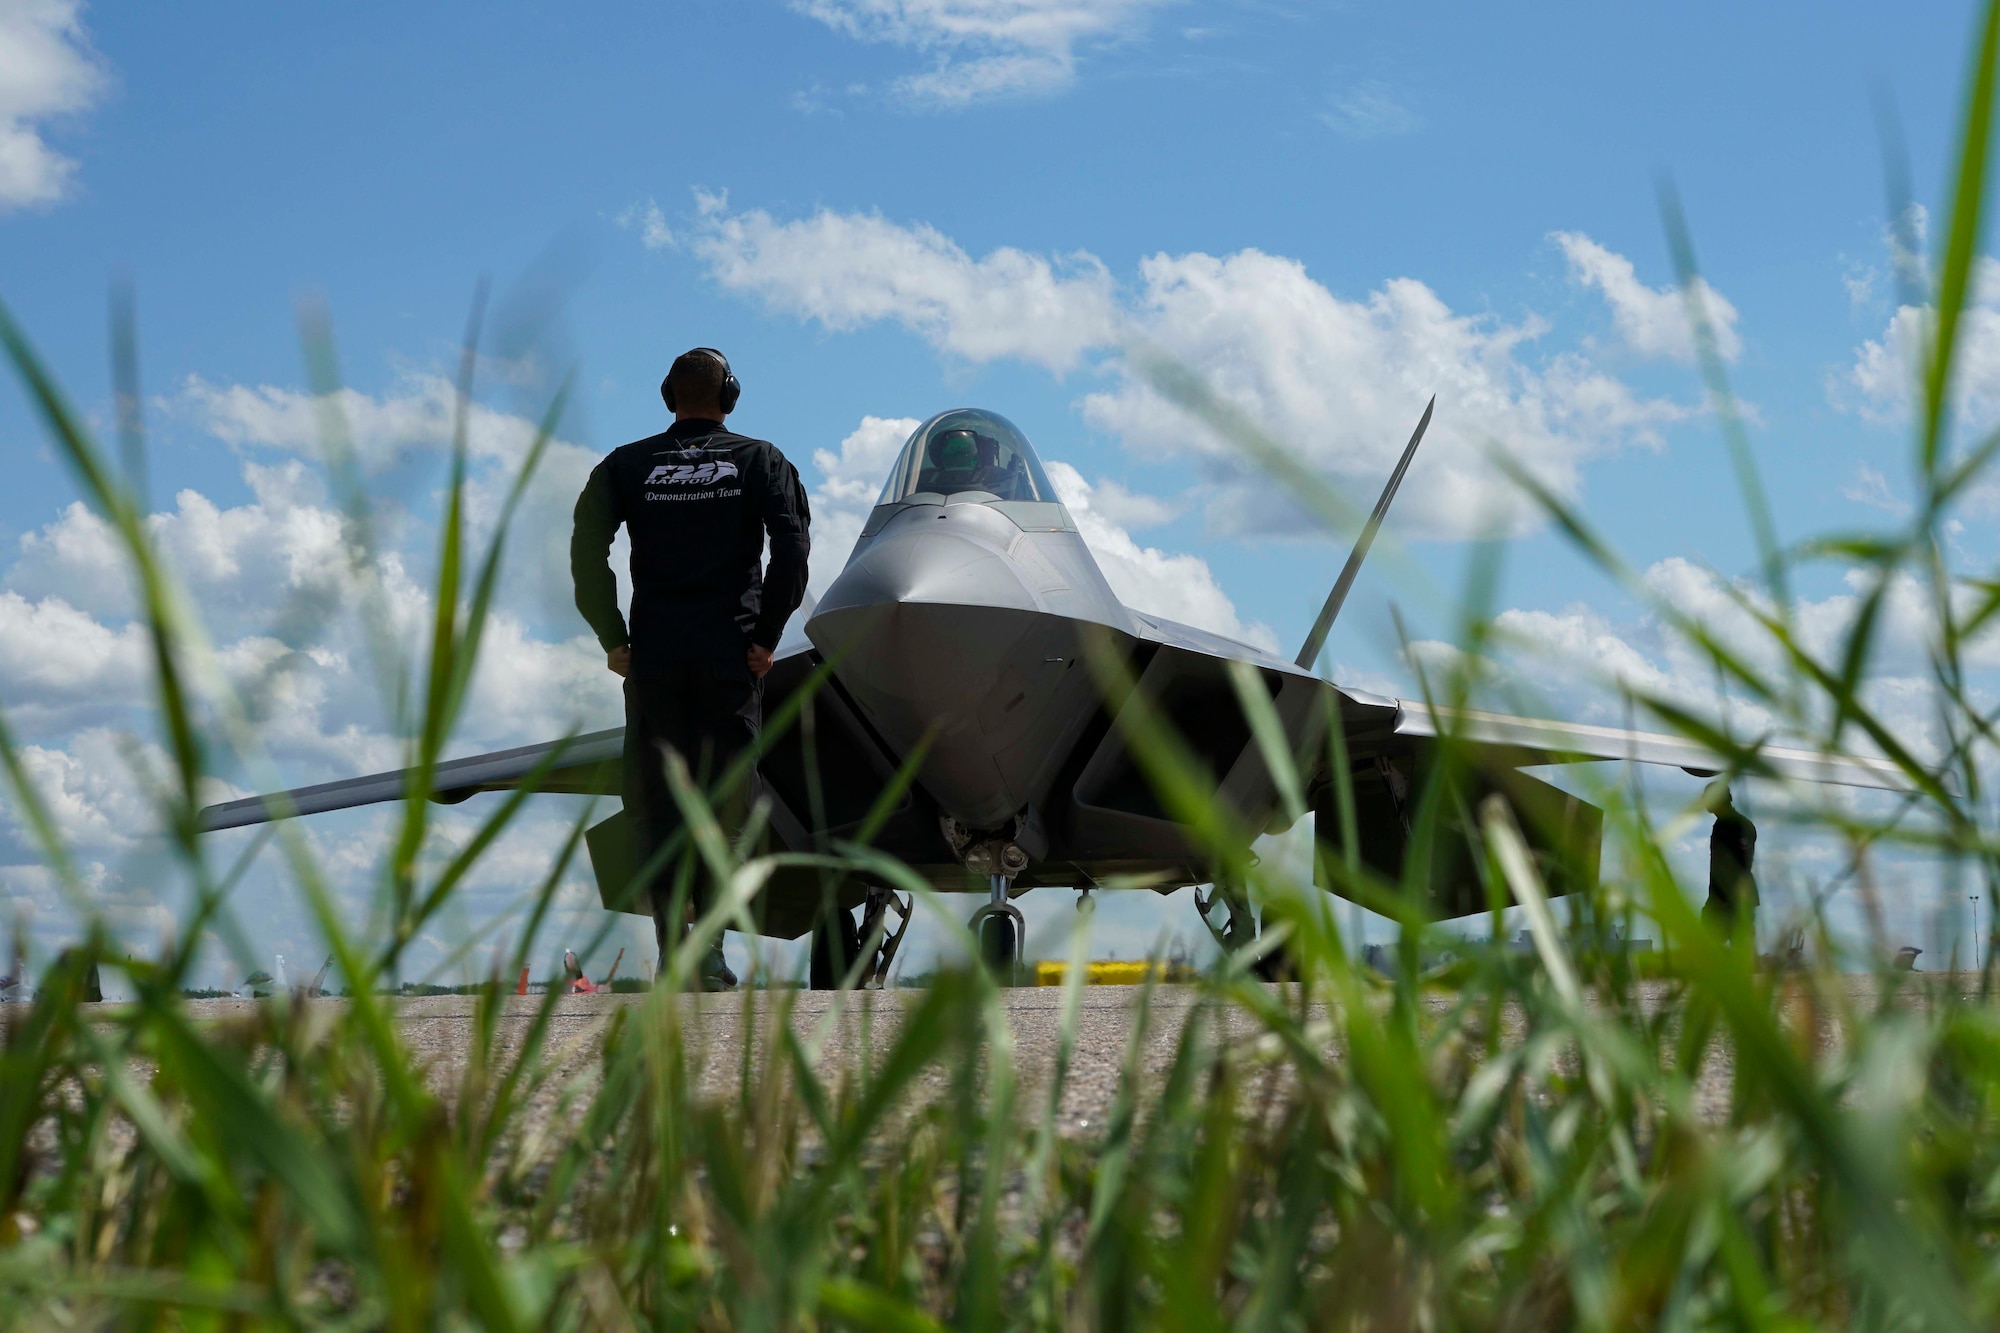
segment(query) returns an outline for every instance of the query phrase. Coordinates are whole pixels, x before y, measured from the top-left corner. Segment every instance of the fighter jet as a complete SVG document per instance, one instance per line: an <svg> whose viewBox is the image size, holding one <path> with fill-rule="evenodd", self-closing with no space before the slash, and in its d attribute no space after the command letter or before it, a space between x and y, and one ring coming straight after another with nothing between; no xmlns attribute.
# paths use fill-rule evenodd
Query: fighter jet
<svg viewBox="0 0 2000 1333"><path fill-rule="evenodd" d="M805 623L805 641L783 646L764 684L767 718L808 690L812 723L774 730L758 770L773 836L784 849L811 852L853 837L913 756L916 768L871 840L939 890L986 894L971 923L990 962L1011 964L1025 931L1014 897L1032 889L1143 885L1162 892L1219 882L1213 840L1195 836L1157 791L1122 713L1138 706L1179 744L1244 839L1290 825L1286 800L1238 690L1244 664L1271 703L1321 843L1341 843L1327 726L1342 729L1361 863L1394 882L1403 874L1414 804L1448 745L1473 801L1497 792L1513 808L1532 847L1595 878L1602 811L1522 769L1590 760L1629 760L1715 773L1728 761L1687 738L1442 707L1337 685L1314 673L1329 632L1432 417L1427 407L1304 645L1293 660L1124 605L1110 587L1024 434L998 412L961 407L932 416L909 437L846 563ZM780 870L759 893L754 922L764 935L789 939L814 931L812 983L830 987L845 975L882 980L912 906L864 875L829 887L820 870ZM445 803L516 786L563 746L539 790L617 795L624 729L615 729L442 763L431 796ZM211 806L201 816L210 831L404 798L407 769ZM621 812L591 829L586 842L605 907L644 913L633 830ZM1488 908L1463 829L1444 832L1426 871L1433 914L1448 919ZM1884 761L1763 746L1764 771L1796 780L1901 788L1899 771ZM1218 896L1229 910L1225 944L1255 937L1246 899L1221 884L1199 903L1205 920Z"/></svg>

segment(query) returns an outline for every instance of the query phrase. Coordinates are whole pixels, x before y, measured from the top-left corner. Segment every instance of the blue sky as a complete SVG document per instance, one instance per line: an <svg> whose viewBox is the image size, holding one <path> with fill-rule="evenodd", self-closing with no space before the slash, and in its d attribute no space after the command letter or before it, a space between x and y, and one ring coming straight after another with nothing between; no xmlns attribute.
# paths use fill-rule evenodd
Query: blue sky
<svg viewBox="0 0 2000 1333"><path fill-rule="evenodd" d="M0 5L0 293L87 413L107 421L106 288L120 274L137 288L155 508L230 661L270 661L273 616L325 571L328 509L315 470L294 307L305 294L324 299L414 590L424 577L441 397L476 279L549 275L568 300L537 353L578 370L579 397L509 578L509 679L493 679L467 746L515 743L614 709L551 560L588 458L662 423L654 386L673 354L697 342L728 349L747 387L736 424L784 446L821 497L817 587L833 573L905 419L974 401L1012 416L1066 474L1115 585L1140 605L1292 649L1344 554L1130 371L1134 336L1181 357L1366 507L1430 391L1440 414L1391 524L1421 579L1370 569L1334 642L1336 675L1381 686L1408 681L1384 608L1398 597L1421 639L1447 629L1414 582L1457 589L1481 530L1508 531L1502 599L1524 633L1689 693L1707 687L1646 619L1506 497L1482 451L1497 444L1576 500L1658 587L1687 602L1752 559L1715 424L1703 409L1661 226L1657 183L1670 177L1682 197L1785 533L1882 522L1906 475L1878 102L1895 104L1918 202L1936 210L1973 16L1967 5L1331 6L1223 0L749 0L731 5L168 7L16 0ZM147 726L119 591L19 393L0 391L0 693L105 890L147 921L138 805L115 736ZM321 781L395 753L353 639L333 624L307 650L271 757L286 779ZM494 383L479 463L490 492L515 450L525 389ZM57 919L20 836L0 833L0 884L54 930ZM360 893L374 824L356 815L316 832ZM491 911L562 817L552 809L467 911ZM1974 347L1974 413L2000 402L2000 339ZM1127 951L1184 922L1138 904L1116 923ZM274 890L258 930L310 951ZM1833 571L1800 592L1833 623L1844 589Z"/></svg>

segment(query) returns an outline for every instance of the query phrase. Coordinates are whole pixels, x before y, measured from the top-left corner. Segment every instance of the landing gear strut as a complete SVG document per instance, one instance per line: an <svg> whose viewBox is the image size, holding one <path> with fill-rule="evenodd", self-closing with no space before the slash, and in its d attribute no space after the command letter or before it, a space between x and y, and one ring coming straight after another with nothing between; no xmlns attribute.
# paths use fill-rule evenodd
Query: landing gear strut
<svg viewBox="0 0 2000 1333"><path fill-rule="evenodd" d="M875 949L873 965L862 977L864 987L880 989L885 985L898 949L913 920L913 897L906 895L900 898L890 889L872 886L864 903L860 935L864 945ZM893 911L899 919L892 933L888 925L888 914Z"/></svg>
<svg viewBox="0 0 2000 1333"><path fill-rule="evenodd" d="M1247 896L1239 889L1231 889L1217 883L1205 897L1198 886L1195 890L1195 904L1204 924L1226 957L1253 946L1259 935L1259 923ZM1264 981L1291 980L1294 968L1282 947L1264 955L1252 964L1252 972ZM1219 929L1211 916L1212 909L1219 900L1228 911L1223 925Z"/></svg>
<svg viewBox="0 0 2000 1333"><path fill-rule="evenodd" d="M1004 986L1017 981L1020 946L1025 937L1025 921L1020 911L1007 899L1014 876L996 873L989 875L989 901L974 912L968 924L978 942L981 958Z"/></svg>
<svg viewBox="0 0 2000 1333"><path fill-rule="evenodd" d="M1020 950L1025 937L1025 919L1009 901L1010 887L1036 857L1046 854L1047 842L1032 805L1014 818L1011 832L971 830L950 815L940 815L940 829L947 844L969 872L988 876L990 899L971 915L968 925L977 942L980 955L1003 985L1016 984Z"/></svg>
<svg viewBox="0 0 2000 1333"><path fill-rule="evenodd" d="M870 887L862 908L861 924L857 928L852 911L836 907L830 909L812 931L809 977L811 990L834 990L846 986L858 960L865 960L853 982L859 988L880 988L885 983L896 954L913 918L913 901L882 887ZM892 932L887 921L891 911L900 919Z"/></svg>
<svg viewBox="0 0 2000 1333"><path fill-rule="evenodd" d="M1198 885L1194 892L1194 902L1204 924L1224 954L1233 954L1253 944L1257 936L1257 922L1247 899L1239 892L1231 892L1219 884L1210 886L1210 892L1205 897ZM1219 929L1212 917L1212 910L1219 901L1227 912L1223 925Z"/></svg>

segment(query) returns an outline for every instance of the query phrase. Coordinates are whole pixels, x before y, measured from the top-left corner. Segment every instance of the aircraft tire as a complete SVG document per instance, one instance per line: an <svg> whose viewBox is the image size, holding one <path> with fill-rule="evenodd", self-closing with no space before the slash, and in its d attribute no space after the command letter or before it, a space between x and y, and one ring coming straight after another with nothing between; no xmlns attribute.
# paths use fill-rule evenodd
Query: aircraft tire
<svg viewBox="0 0 2000 1333"><path fill-rule="evenodd" d="M859 931L853 912L834 907L813 929L810 954L809 985L811 990L828 991L840 988L860 953Z"/></svg>
<svg viewBox="0 0 2000 1333"><path fill-rule="evenodd" d="M990 968L1003 974L1011 974L1018 954L1018 941L1013 920L1007 914L996 912L982 919L979 928L981 957Z"/></svg>
<svg viewBox="0 0 2000 1333"><path fill-rule="evenodd" d="M1289 947L1282 945L1258 959L1252 966L1252 972L1262 980L1268 982L1281 982L1297 980L1297 971L1290 956Z"/></svg>
<svg viewBox="0 0 2000 1333"><path fill-rule="evenodd" d="M1289 942L1285 942L1256 960L1251 967L1252 974L1266 982L1285 982L1297 979L1297 972ZM1257 926L1257 934L1261 936L1269 918Z"/></svg>

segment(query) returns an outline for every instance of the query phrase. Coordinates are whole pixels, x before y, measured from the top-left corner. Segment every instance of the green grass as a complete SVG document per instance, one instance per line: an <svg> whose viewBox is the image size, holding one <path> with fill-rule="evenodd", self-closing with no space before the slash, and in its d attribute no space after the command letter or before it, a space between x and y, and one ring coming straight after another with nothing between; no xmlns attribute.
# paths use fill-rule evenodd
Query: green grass
<svg viewBox="0 0 2000 1333"><path fill-rule="evenodd" d="M526 909L498 986L472 986L463 1072L436 1087L398 1036L394 1006L409 943L434 922L521 806L510 798L441 859L423 792L405 802L367 923L353 930L295 826L281 825L222 867L195 834L198 783L225 749L259 775L255 698L196 698L209 650L150 542L137 501L3 313L0 338L84 494L123 543L151 648L162 746L174 765L158 788L161 819L194 892L179 944L128 964L100 924L40 971L34 1005L0 1007L0 1323L44 1327L934 1328L1991 1327L2000 1314L2000 1027L1987 976L1972 995L1883 970L1863 999L1835 967L1881 957L1817 939L1819 969L1775 975L1702 927L1664 852L1680 828L1615 786L1596 793L1622 852L1562 930L1507 807L1465 808L1448 763L1416 807L1420 850L1454 824L1473 828L1490 899L1538 922L1536 955L1457 940L1446 986L1414 979L1431 942L1419 857L1401 884L1333 852L1322 871L1404 926L1397 980L1357 970L1328 895L1247 860L1176 738L1134 709L1128 734L1158 791L1262 903L1301 979L1287 991L1255 984L1240 956L1203 981L1166 1074L1142 1075L1136 1037L1109 1122L1067 1134L1057 1121L1081 993L1064 990L1057 1061L1046 1081L1018 1078L999 989L982 971L944 971L878 1002L904 1006L864 1067L823 1077L794 991L748 990L734 1002L768 1036L721 1096L701 1092L702 1032L676 995L655 992L617 1010L587 1080L573 1081L550 1048L558 995L507 995L578 847L574 833ZM1743 654L1668 604L1653 608L1739 695L1829 748L1869 743L1903 767L1913 791L1864 818L1805 793L1790 819L1845 846L1858 875L1892 849L2000 902L2000 830L1986 785L1999 722L1969 677L1965 647L2000 615L2000 574L1957 569L1945 526L2000 444L1956 439L1952 370L1982 230L2000 4L1977 33L1910 451L1919 502L1897 528L1783 544L1768 513L1746 424L1708 336L1701 366L1759 548L1761 654ZM376 666L413 767L434 767L464 704L512 514L542 448L538 442L486 550L467 550L461 425L441 528L434 621L420 662L378 633ZM319 927L348 999L310 1007L275 1001L199 1026L185 1004L202 935L240 941L228 894L251 856L274 844ZM1943 763L1911 753L1865 697L1884 596L1904 576L1927 588ZM736 917L779 858L871 872L920 892L904 870L860 845L808 857L748 856L719 837L703 797L676 774L699 854L731 883L671 972ZM1816 659L1791 622L1788 590L1799 573L1829 567L1862 575L1861 611L1836 655ZM1340 527L1347 507L1180 368L1160 363L1157 386L1215 422ZM0 724L9 797L83 921L95 922L90 897ZM323 428L359 571L375 560L367 501L331 397ZM1762 772L1756 747L1667 699L1630 695L1636 714L1724 748L1738 774ZM1441 701L1473 698L1495 634L1476 585L1461 620L1469 670L1423 683ZM1521 478L1580 550L1650 603L1650 594L1588 520ZM1662 209L1696 327L1706 327L1689 228L1668 189ZM118 959L137 1000L96 1009L79 1001L92 964ZM308 313L304 340L315 390L339 384L325 321ZM1703 1110L1699 1070L1723 1054L1735 1062L1720 1113ZM1655 937L1671 959L1601 947L1619 930ZM475 313L459 385L464 418L484 315ZM1228 1008L1249 1015L1259 1040L1218 1039ZM501 1040L508 1004L530 1006L522 1040ZM1104 690L1127 691L1116 661L1098 660ZM1138 1029L1167 1019L1140 989ZM550 1104L558 1131L537 1131L532 1107ZM1268 747L1295 795L1294 756Z"/></svg>

